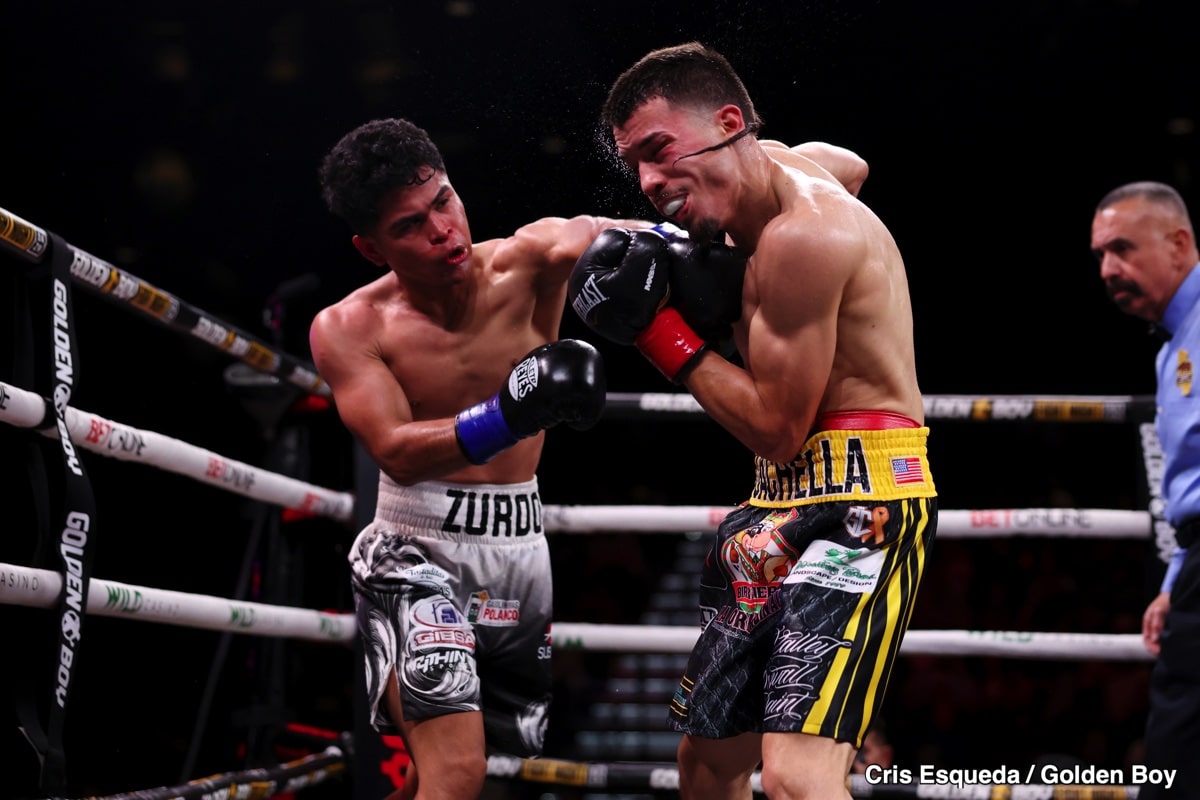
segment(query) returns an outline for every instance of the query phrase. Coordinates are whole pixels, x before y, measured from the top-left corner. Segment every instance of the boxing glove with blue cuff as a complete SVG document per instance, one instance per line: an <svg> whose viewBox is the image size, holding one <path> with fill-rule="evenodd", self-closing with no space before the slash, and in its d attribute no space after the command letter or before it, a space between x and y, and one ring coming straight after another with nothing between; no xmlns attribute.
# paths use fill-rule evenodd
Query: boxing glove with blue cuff
<svg viewBox="0 0 1200 800"><path fill-rule="evenodd" d="M649 230L658 234L664 238L669 242L686 241L690 241L690 235L686 230L670 222L662 222L650 228Z"/></svg>
<svg viewBox="0 0 1200 800"><path fill-rule="evenodd" d="M606 396L606 380L601 356L593 346L583 341L568 339L545 344L528 353L511 371L504 388L486 400L461 411L455 418L455 431L460 449L471 463L478 465L486 463L499 453L520 441L563 422L580 431L589 428L597 422L604 408Z"/></svg>

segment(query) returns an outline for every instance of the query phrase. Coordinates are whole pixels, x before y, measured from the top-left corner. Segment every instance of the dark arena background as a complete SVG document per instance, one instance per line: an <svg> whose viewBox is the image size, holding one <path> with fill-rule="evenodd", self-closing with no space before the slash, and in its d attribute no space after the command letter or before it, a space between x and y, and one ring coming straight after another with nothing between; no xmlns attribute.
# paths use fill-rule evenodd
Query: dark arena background
<svg viewBox="0 0 1200 800"><path fill-rule="evenodd" d="M979 2L560 2L501 0L101 4L53 2L6 4L0 29L0 207L307 362L307 327L315 312L377 275L321 203L315 172L321 157L345 131L372 118L401 115L426 128L441 148L478 242L542 216L584 213L648 217L654 212L606 154L595 120L609 82L649 49L696 39L722 50L742 76L774 140L826 140L860 152L872 169L860 196L892 228L909 270L921 388L930 395L1142 396L1153 393L1153 340L1106 299L1088 243L1092 208L1109 188L1136 179L1170 181L1198 208L1195 38L1177 3L1122 0ZM288 739L290 722L337 733L358 727L352 648L89 616L64 731L69 797L117 794L290 759L310 745ZM1022 767L1043 758L1119 769L1138 762L1150 664L1064 654L1060 660L958 655L901 657L889 686L884 715L899 766ZM356 527L326 519L284 519L277 508L145 466L81 453L98 505L92 576L128 584L341 612L350 611L347 551ZM332 410L274 405L226 378L234 357L81 290L74 292L79 349L72 406L340 491L356 491L355 447ZM1150 540L1000 536L937 541L911 628L1133 634L1161 573ZM930 458L943 509L1147 509L1148 497L1135 425L931 421ZM733 505L751 489L751 454L710 420L609 416L590 432L550 431L539 478L545 503ZM575 761L671 761L660 678L643 677L616 653L555 649L557 688L545 755ZM553 536L556 620L623 624L667 619L655 601L694 536L629 532ZM37 797L35 757L20 736L13 701L24 692L23 676L51 652L54 619L45 611L0 604L0 797ZM30 433L3 425L1 563L30 565L38 542L26 464ZM606 359L610 392L675 392L636 352L599 341L568 311L561 336L593 339ZM351 771L301 796L370 797L365 776ZM496 796L578 797L599 792L498 782ZM2 251L0 278L9 305L31 264ZM15 384L23 346L16 336L2 351L0 381Z"/></svg>

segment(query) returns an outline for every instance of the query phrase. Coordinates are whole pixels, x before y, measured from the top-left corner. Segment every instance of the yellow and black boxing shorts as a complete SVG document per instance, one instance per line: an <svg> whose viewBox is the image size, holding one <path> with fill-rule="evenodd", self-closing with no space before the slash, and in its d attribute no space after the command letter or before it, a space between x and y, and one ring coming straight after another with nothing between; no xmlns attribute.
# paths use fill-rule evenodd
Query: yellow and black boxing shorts
<svg viewBox="0 0 1200 800"><path fill-rule="evenodd" d="M905 417L875 411L826 416L794 462L785 464L756 459L756 483L751 498L728 515L719 527L701 578L700 603L705 626L669 710L672 728L705 738L723 738L746 732L804 732L859 744L879 709L896 654L908 624L937 524L936 492L926 455L928 429Z"/></svg>

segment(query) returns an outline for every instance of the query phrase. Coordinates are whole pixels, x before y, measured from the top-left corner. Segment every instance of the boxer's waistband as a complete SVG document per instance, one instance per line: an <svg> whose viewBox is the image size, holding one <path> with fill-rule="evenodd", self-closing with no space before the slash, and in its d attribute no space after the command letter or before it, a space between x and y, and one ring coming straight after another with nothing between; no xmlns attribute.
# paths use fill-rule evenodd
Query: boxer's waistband
<svg viewBox="0 0 1200 800"><path fill-rule="evenodd" d="M907 416L895 412L870 410L845 410L818 415L814 431L831 430L883 430L921 427L920 423Z"/></svg>
<svg viewBox="0 0 1200 800"><path fill-rule="evenodd" d="M756 456L756 481L749 503L756 506L782 507L832 501L883 501L917 497L932 497L937 495L927 459L926 445L929 428L904 426L887 429L825 429L811 435L794 461L788 463L774 462Z"/></svg>
<svg viewBox="0 0 1200 800"><path fill-rule="evenodd" d="M374 523L400 532L462 541L499 543L525 541L529 536L544 536L542 507L536 479L516 484L467 484L427 481L411 486L402 486L381 473Z"/></svg>

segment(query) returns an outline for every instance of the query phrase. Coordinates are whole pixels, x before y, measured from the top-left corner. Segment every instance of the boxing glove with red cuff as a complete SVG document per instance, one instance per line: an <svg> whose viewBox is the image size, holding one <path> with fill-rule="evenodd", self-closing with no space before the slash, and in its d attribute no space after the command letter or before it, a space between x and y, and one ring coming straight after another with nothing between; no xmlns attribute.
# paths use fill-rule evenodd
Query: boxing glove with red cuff
<svg viewBox="0 0 1200 800"><path fill-rule="evenodd" d="M670 380L680 382L705 348L704 340L691 329L675 309L667 307L672 257L666 237L651 231L613 228L602 232L579 258L568 280L568 294L572 307L584 322L601 335L620 344L633 344Z"/></svg>
<svg viewBox="0 0 1200 800"><path fill-rule="evenodd" d="M747 259L743 253L721 241L693 241L687 231L665 221L649 229L665 237L669 244L670 258L669 302L696 333L710 345L726 342L732 335L732 326L742 315L741 303Z"/></svg>
<svg viewBox="0 0 1200 800"><path fill-rule="evenodd" d="M741 252L721 242L691 242L685 239L672 242L669 247L672 255L671 263L669 300L692 329L710 345L730 339L732 335L732 325L741 318L743 286L747 260Z"/></svg>

